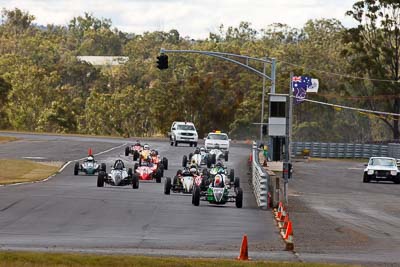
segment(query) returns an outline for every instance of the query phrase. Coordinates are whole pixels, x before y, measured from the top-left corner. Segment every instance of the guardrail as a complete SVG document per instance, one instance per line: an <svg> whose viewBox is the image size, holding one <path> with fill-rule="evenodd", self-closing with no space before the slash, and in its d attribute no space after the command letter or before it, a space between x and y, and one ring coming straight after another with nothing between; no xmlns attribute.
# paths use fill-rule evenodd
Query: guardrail
<svg viewBox="0 0 400 267"><path fill-rule="evenodd" d="M310 156L314 157L327 158L368 158L374 156L390 156L389 147L394 144L385 145L367 144L341 143L333 143L311 142L291 142L292 151L292 155L302 155L303 149L306 149L310 151ZM397 150L400 155L400 146L392 148L392 153Z"/></svg>
<svg viewBox="0 0 400 267"><path fill-rule="evenodd" d="M258 147L256 142L253 142L252 151L251 172L252 170L252 184L254 193L258 207L262 209L268 209L268 181L269 177L268 174L259 162L259 152Z"/></svg>

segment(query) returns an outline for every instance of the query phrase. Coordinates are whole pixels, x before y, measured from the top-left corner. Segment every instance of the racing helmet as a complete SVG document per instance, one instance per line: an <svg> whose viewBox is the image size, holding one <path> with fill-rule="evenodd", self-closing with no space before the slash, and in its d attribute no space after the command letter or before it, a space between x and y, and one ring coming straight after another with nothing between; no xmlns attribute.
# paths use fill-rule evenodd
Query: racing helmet
<svg viewBox="0 0 400 267"><path fill-rule="evenodd" d="M219 168L222 168L223 166L222 162L220 161L218 161L215 166Z"/></svg>
<svg viewBox="0 0 400 267"><path fill-rule="evenodd" d="M195 167L191 167L190 170L189 170L191 174L196 174L197 173L197 169Z"/></svg>
<svg viewBox="0 0 400 267"><path fill-rule="evenodd" d="M143 147L144 150L149 150L150 148L148 144L145 144Z"/></svg>
<svg viewBox="0 0 400 267"><path fill-rule="evenodd" d="M200 150L200 152L205 152L205 148L203 147L201 147Z"/></svg>
<svg viewBox="0 0 400 267"><path fill-rule="evenodd" d="M151 152L151 156L156 156L157 154L155 150L152 150Z"/></svg>
<svg viewBox="0 0 400 267"><path fill-rule="evenodd" d="M194 152L195 154L199 154L200 152L200 148L196 147Z"/></svg>
<svg viewBox="0 0 400 267"><path fill-rule="evenodd" d="M220 187L222 184L222 176L220 175L216 175L214 179L214 186L216 187Z"/></svg>
<svg viewBox="0 0 400 267"><path fill-rule="evenodd" d="M94 157L92 156L88 156L87 159L87 161L94 161Z"/></svg>

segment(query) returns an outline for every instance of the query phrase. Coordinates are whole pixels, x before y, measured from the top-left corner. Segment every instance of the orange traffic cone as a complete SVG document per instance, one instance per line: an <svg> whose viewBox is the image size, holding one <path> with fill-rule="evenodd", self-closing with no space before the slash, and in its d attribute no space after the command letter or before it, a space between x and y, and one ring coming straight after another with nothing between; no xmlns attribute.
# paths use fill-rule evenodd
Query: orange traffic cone
<svg viewBox="0 0 400 267"><path fill-rule="evenodd" d="M242 241L241 249L240 250L240 255L236 258L239 260L249 260L248 255L248 246L247 235L244 235Z"/></svg>
<svg viewBox="0 0 400 267"><path fill-rule="evenodd" d="M90 147L88 150L88 154L89 156L93 155L92 150Z"/></svg>
<svg viewBox="0 0 400 267"><path fill-rule="evenodd" d="M287 227L289 220L289 215L287 212L286 215L283 221L279 222L278 223L280 229L287 229Z"/></svg>
<svg viewBox="0 0 400 267"><path fill-rule="evenodd" d="M286 240L290 240L292 239L293 231L292 226L292 222L290 221L288 221L286 231L285 230L282 234L283 239Z"/></svg>

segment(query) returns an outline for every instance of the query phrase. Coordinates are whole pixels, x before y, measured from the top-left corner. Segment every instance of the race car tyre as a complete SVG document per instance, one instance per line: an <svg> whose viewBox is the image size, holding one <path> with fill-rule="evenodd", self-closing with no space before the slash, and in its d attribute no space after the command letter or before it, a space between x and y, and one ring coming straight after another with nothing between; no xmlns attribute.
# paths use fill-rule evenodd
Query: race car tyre
<svg viewBox="0 0 400 267"><path fill-rule="evenodd" d="M106 164L105 163L101 163L101 171L107 172L106 171Z"/></svg>
<svg viewBox="0 0 400 267"><path fill-rule="evenodd" d="M104 171L100 171L98 175L97 183L97 187L104 187L104 181L106 174Z"/></svg>
<svg viewBox="0 0 400 267"><path fill-rule="evenodd" d="M175 141L175 146L179 145L178 144L178 141Z"/></svg>
<svg viewBox="0 0 400 267"><path fill-rule="evenodd" d="M74 166L74 175L78 175L79 171L79 162L76 162Z"/></svg>
<svg viewBox="0 0 400 267"><path fill-rule="evenodd" d="M235 198L235 203L237 208L242 208L243 204L243 193L242 188L238 187L237 190L237 194Z"/></svg>
<svg viewBox="0 0 400 267"><path fill-rule="evenodd" d="M197 147L197 142L195 142L194 145L194 147Z"/></svg>
<svg viewBox="0 0 400 267"><path fill-rule="evenodd" d="M212 164L216 164L216 154L212 154L211 158Z"/></svg>
<svg viewBox="0 0 400 267"><path fill-rule="evenodd" d="M224 157L225 161L228 161L228 151L225 151Z"/></svg>
<svg viewBox="0 0 400 267"><path fill-rule="evenodd" d="M135 161L139 158L139 154L138 151L134 151L133 156L133 160Z"/></svg>
<svg viewBox="0 0 400 267"><path fill-rule="evenodd" d="M130 151L129 147L126 147L125 150L125 156L128 156L130 152Z"/></svg>
<svg viewBox="0 0 400 267"><path fill-rule="evenodd" d="M184 155L182 161L182 167L186 167L187 165L188 160L186 155Z"/></svg>
<svg viewBox="0 0 400 267"><path fill-rule="evenodd" d="M139 165L140 164L136 163L134 165L134 171L136 171L138 169Z"/></svg>
<svg viewBox="0 0 400 267"><path fill-rule="evenodd" d="M200 202L200 188L197 186L195 186L193 192L193 205L198 206L199 206Z"/></svg>
<svg viewBox="0 0 400 267"><path fill-rule="evenodd" d="M173 146L174 144L174 143L171 139L170 145Z"/></svg>
<svg viewBox="0 0 400 267"><path fill-rule="evenodd" d="M173 183L172 183L175 187L178 183L178 178L176 175L173 179Z"/></svg>
<svg viewBox="0 0 400 267"><path fill-rule="evenodd" d="M189 153L189 157L188 160L191 161L193 156L193 153Z"/></svg>
<svg viewBox="0 0 400 267"><path fill-rule="evenodd" d="M231 183L235 182L234 181L234 169L231 169L229 175L230 184Z"/></svg>
<svg viewBox="0 0 400 267"><path fill-rule="evenodd" d="M202 170L202 173L204 177L208 177L209 175L209 170L205 168Z"/></svg>
<svg viewBox="0 0 400 267"><path fill-rule="evenodd" d="M364 173L363 179L363 183L369 183L370 181L370 180L367 173Z"/></svg>
<svg viewBox="0 0 400 267"><path fill-rule="evenodd" d="M235 188L239 188L240 186L240 178L238 177L237 176L234 180L234 186Z"/></svg>
<svg viewBox="0 0 400 267"><path fill-rule="evenodd" d="M211 168L212 162L212 158L211 160L210 156L207 156L206 158L206 162L207 168Z"/></svg>
<svg viewBox="0 0 400 267"><path fill-rule="evenodd" d="M172 186L171 185L171 178L169 177L167 177L165 181L164 190L164 194L169 195L170 195L170 191Z"/></svg>
<svg viewBox="0 0 400 267"><path fill-rule="evenodd" d="M162 171L159 169L157 169L155 177L156 181L156 183L161 183L162 172L161 174Z"/></svg>
<svg viewBox="0 0 400 267"><path fill-rule="evenodd" d="M129 168L128 171L128 175L132 180L133 177L133 173L132 168Z"/></svg>
<svg viewBox="0 0 400 267"><path fill-rule="evenodd" d="M139 176L136 172L133 176L132 181L132 188L134 189L138 189L139 187Z"/></svg>
<svg viewBox="0 0 400 267"><path fill-rule="evenodd" d="M163 168L166 170L168 170L168 159L164 157L163 156L162 162Z"/></svg>

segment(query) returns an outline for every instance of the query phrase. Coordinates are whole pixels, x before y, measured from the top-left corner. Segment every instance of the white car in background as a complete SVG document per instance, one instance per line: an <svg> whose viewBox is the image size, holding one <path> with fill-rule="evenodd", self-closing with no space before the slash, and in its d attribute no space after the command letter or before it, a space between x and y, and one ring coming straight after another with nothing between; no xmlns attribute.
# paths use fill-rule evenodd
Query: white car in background
<svg viewBox="0 0 400 267"><path fill-rule="evenodd" d="M368 164L365 164L363 180L364 183L368 183L372 180L379 181L391 181L397 184L400 184L400 172L397 165L397 161L395 158L385 157L370 157Z"/></svg>
<svg viewBox="0 0 400 267"><path fill-rule="evenodd" d="M198 136L197 131L193 123L189 122L180 122L174 121L171 127L170 138L171 146L173 145L177 146L180 143L187 143L191 146L193 146L197 147L198 140Z"/></svg>
<svg viewBox="0 0 400 267"><path fill-rule="evenodd" d="M210 132L205 139L205 146L207 150L216 149L227 151L229 151L230 144L230 140L227 134L220 131L216 131L214 132Z"/></svg>

